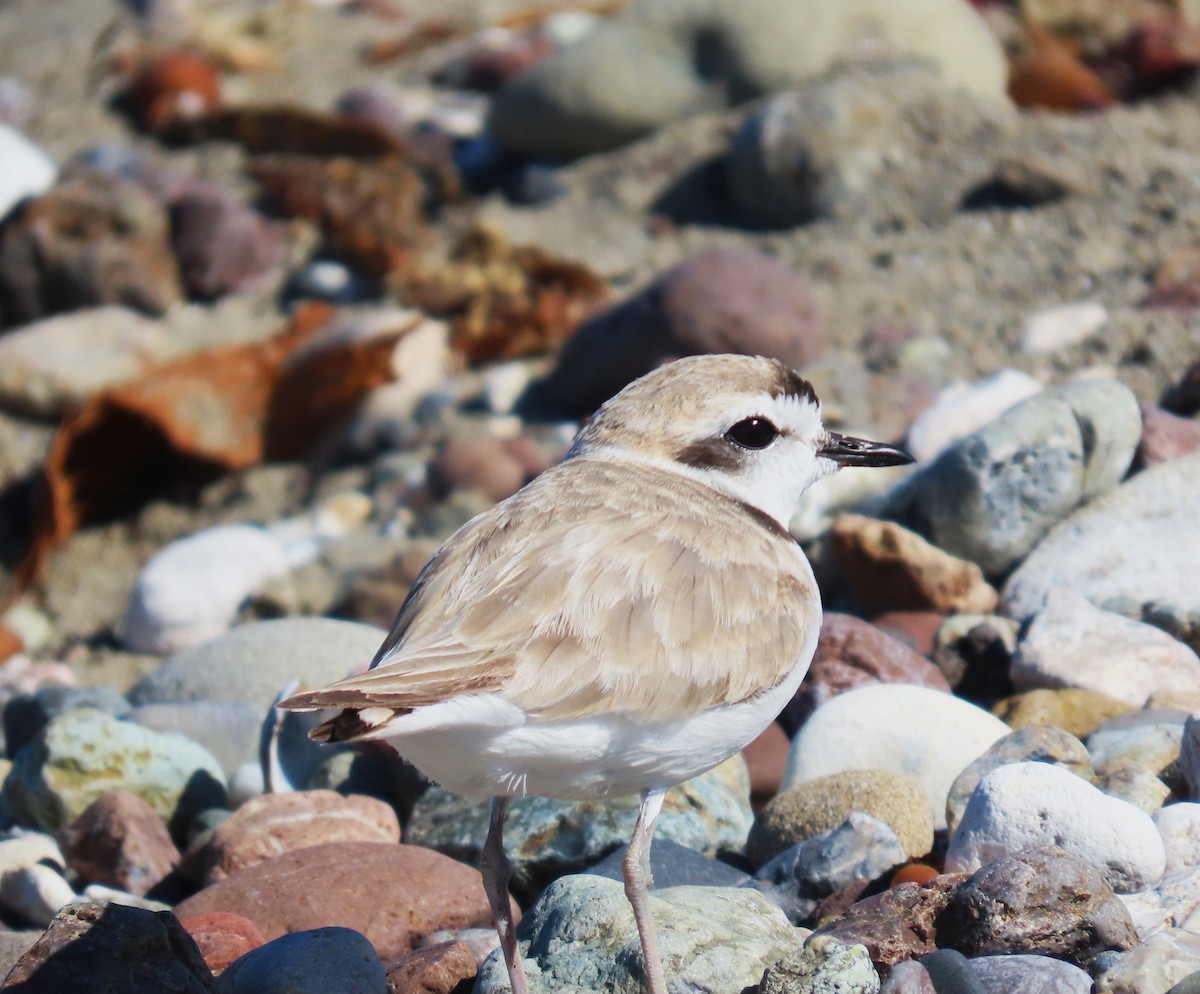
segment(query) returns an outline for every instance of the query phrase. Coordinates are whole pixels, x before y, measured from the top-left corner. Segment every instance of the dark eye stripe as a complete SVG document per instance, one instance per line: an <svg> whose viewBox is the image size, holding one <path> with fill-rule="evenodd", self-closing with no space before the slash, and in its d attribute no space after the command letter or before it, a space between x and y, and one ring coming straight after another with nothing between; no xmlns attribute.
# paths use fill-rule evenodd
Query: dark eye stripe
<svg viewBox="0 0 1200 994"><path fill-rule="evenodd" d="M763 449L770 445L778 436L779 432L775 425L765 417L755 416L738 422L728 429L725 435L726 439L743 448L750 449Z"/></svg>

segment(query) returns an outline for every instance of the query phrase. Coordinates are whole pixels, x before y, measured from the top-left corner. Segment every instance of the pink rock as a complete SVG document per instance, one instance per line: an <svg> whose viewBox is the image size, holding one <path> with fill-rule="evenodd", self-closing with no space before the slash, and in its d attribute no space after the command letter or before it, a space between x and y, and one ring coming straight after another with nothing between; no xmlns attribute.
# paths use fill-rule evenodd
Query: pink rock
<svg viewBox="0 0 1200 994"><path fill-rule="evenodd" d="M469 947L461 942L448 942L416 950L387 965L387 975L389 994L450 994L461 984L475 977L477 970L475 957Z"/></svg>
<svg viewBox="0 0 1200 994"><path fill-rule="evenodd" d="M883 632L905 644L923 656L932 657L937 633L946 619L946 615L932 611L893 611L876 616L872 623Z"/></svg>
<svg viewBox="0 0 1200 994"><path fill-rule="evenodd" d="M1200 421L1175 415L1153 405L1141 404L1142 435L1135 457L1135 465L1144 468L1200 450Z"/></svg>
<svg viewBox="0 0 1200 994"><path fill-rule="evenodd" d="M266 943L252 922L238 915L225 912L216 912L197 916L181 921L181 925L197 945L208 967L214 975L218 975L242 955Z"/></svg>
<svg viewBox="0 0 1200 994"><path fill-rule="evenodd" d="M180 855L162 820L148 803L133 793L122 791L105 795L92 802L62 834L61 848L72 869L89 883L99 883L143 897L179 864Z"/></svg>
<svg viewBox="0 0 1200 994"><path fill-rule="evenodd" d="M503 500L517 491L547 467L547 462L531 440L522 436L512 439L502 440L486 434L467 439L452 438L435 456L428 467L428 478L433 494L441 496L456 490L481 491L494 501Z"/></svg>
<svg viewBox="0 0 1200 994"><path fill-rule="evenodd" d="M782 726L773 722L755 739L742 749L742 755L747 765L750 778L752 800L756 807L764 804L776 794L780 785L791 744Z"/></svg>

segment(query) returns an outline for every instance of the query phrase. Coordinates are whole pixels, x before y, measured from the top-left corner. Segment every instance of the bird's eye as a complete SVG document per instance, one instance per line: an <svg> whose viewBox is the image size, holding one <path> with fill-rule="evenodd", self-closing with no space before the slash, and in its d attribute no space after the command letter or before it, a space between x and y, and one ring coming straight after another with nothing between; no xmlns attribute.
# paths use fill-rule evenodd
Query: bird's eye
<svg viewBox="0 0 1200 994"><path fill-rule="evenodd" d="M741 420L728 429L725 435L726 439L739 446L748 449L763 449L770 445L778 436L779 432L775 425L765 417L755 416Z"/></svg>

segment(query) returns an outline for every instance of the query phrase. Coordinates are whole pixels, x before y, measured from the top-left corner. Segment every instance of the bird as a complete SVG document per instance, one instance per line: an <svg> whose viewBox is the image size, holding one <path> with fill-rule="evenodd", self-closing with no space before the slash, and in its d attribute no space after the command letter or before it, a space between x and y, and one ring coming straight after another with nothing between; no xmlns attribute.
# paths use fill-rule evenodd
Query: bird
<svg viewBox="0 0 1200 994"><path fill-rule="evenodd" d="M723 353L677 359L635 380L603 404L579 431L563 460L510 497L468 521L439 548L417 577L367 672L288 698L279 706L294 711L337 709L310 734L321 742L385 741L428 778L465 797L491 803L480 867L513 994L529 992L509 902L510 867L502 839L510 799L528 794L579 801L640 794L639 814L623 862L624 887L635 918L648 994L668 994L649 900L651 840L666 790L722 763L762 733L794 695L813 657L821 624L821 600L811 565L786 527L803 492L843 466L882 467L913 462L901 448L825 430L816 391L806 379L777 359Z"/></svg>

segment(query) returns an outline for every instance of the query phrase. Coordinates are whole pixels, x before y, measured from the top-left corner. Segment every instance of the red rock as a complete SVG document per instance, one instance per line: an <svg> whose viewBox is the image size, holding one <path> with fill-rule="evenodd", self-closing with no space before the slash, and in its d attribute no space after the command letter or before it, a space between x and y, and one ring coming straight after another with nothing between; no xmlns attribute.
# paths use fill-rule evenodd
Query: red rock
<svg viewBox="0 0 1200 994"><path fill-rule="evenodd" d="M768 801L778 792L791 744L785 731L779 724L773 722L755 739L741 750L749 771L752 802L756 808Z"/></svg>
<svg viewBox="0 0 1200 994"><path fill-rule="evenodd" d="M911 864L898 869L891 879L890 886L895 887L904 883L915 883L921 885L928 883L939 875L939 871L932 867L924 864Z"/></svg>
<svg viewBox="0 0 1200 994"><path fill-rule="evenodd" d="M464 982L475 977L477 972L476 960L469 947L462 942L448 942L419 949L400 958L387 966L388 994L449 994Z"/></svg>
<svg viewBox="0 0 1200 994"><path fill-rule="evenodd" d="M267 942L289 932L332 926L348 927L364 933L386 963L414 949L423 936L439 929L490 925L491 915L479 872L437 852L420 847L376 842L331 842L283 854L243 870L207 888L176 906L175 913L184 919L221 911L242 915L253 923Z"/></svg>
<svg viewBox="0 0 1200 994"><path fill-rule="evenodd" d="M937 633L946 619L944 614L928 611L898 611L884 613L874 617L873 624L888 635L899 640L923 656L932 657L935 646Z"/></svg>
<svg viewBox="0 0 1200 994"><path fill-rule="evenodd" d="M1142 404L1142 435L1135 456L1135 465L1144 468L1200 450L1200 421L1175 415L1155 406Z"/></svg>
<svg viewBox="0 0 1200 994"><path fill-rule="evenodd" d="M816 708L832 697L861 685L878 682L915 684L949 692L950 688L945 676L934 664L898 640L889 636L871 624L853 616L839 613L827 613L824 618L820 638L813 662L798 691L778 719L785 729L793 733Z"/></svg>
<svg viewBox="0 0 1200 994"><path fill-rule="evenodd" d="M99 883L142 897L163 880L180 862L180 853L171 838L163 821L148 803L133 793L121 791L105 795L92 802L62 834L61 848L71 868L89 883Z"/></svg>
<svg viewBox="0 0 1200 994"><path fill-rule="evenodd" d="M242 955L262 945L265 941L252 922L238 915L224 912L217 912L185 919L180 923L196 944L208 967L214 975L218 975Z"/></svg>
<svg viewBox="0 0 1200 994"><path fill-rule="evenodd" d="M131 81L128 93L130 105L140 125L154 132L177 120L202 117L220 105L220 79L211 62L201 54L185 50L173 50L161 54L140 67Z"/></svg>
<svg viewBox="0 0 1200 994"><path fill-rule="evenodd" d="M372 842L399 843L400 825L395 811L383 801L362 795L343 796L331 790L314 790L291 793L264 795L248 801L217 827L208 845L206 884L212 884L242 870L284 853L330 842Z"/></svg>

